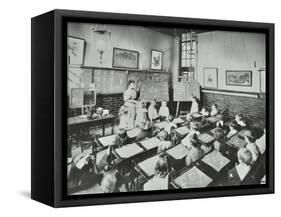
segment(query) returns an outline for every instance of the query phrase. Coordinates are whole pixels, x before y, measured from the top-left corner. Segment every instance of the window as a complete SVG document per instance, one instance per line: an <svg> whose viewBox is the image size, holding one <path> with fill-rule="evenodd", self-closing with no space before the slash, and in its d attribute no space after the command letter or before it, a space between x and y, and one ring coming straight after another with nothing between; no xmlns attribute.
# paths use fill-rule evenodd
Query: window
<svg viewBox="0 0 281 217"><path fill-rule="evenodd" d="M192 31L185 33L181 34L180 42L181 40L180 47L181 60L180 63L180 73L179 78L182 79L189 81L194 81L195 79L195 75L197 68L197 62L198 44L197 35L193 32Z"/></svg>

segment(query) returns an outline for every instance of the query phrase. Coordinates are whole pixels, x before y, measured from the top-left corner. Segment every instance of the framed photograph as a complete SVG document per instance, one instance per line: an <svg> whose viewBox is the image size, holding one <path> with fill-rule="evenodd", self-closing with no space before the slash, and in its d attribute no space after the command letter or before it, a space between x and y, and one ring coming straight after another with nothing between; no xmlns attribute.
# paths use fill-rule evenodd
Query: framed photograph
<svg viewBox="0 0 281 217"><path fill-rule="evenodd" d="M151 69L154 70L162 70L163 60L163 53L162 51L152 50L151 53Z"/></svg>
<svg viewBox="0 0 281 217"><path fill-rule="evenodd" d="M113 48L113 67L118 68L123 68L138 69L139 53L138 51L134 51L125 49L117 48Z"/></svg>
<svg viewBox="0 0 281 217"><path fill-rule="evenodd" d="M207 88L218 88L218 68L205 68L203 69L204 81L204 87Z"/></svg>
<svg viewBox="0 0 281 217"><path fill-rule="evenodd" d="M226 85L235 86L252 86L252 71L234 70L226 70Z"/></svg>
<svg viewBox="0 0 281 217"><path fill-rule="evenodd" d="M68 60L68 64L73 65L83 65L84 61L85 42L85 40L80 38L77 38L68 36L67 39L67 48Z"/></svg>
<svg viewBox="0 0 281 217"><path fill-rule="evenodd" d="M262 23L196 19L62 10L55 10L32 19L32 123L31 198L54 207L140 202L166 200L274 193L274 24ZM239 61L233 66L225 53L232 52L232 59L239 59L242 53L232 47L233 38L243 39L236 42L234 46L246 44L245 51L250 58L255 58L260 50L258 66L265 63L266 73L236 70L244 67ZM235 120L236 114L241 114L237 123L235 132L226 133L216 128L216 122L225 121L225 116L210 111L215 102L218 106L218 110L225 109L229 120ZM192 117L198 121L187 126L187 116L176 118L173 127L170 131L166 119L169 113L176 117L178 113L183 114L181 102L187 102L191 97L193 102ZM97 53L95 45L84 48L85 44L96 45L98 40L104 40L103 67L92 56ZM195 80L187 79L181 72L191 72ZM219 68L226 69L226 86L223 72L218 75ZM185 46L193 40L192 52ZM197 112L197 102L206 107ZM191 132L200 130L200 136L196 136ZM99 37L92 37L92 31L95 31ZM261 88L260 80L268 85ZM160 104L159 112L161 122L156 114ZM220 49L226 42L230 46ZM165 129L173 135L167 137ZM183 59L188 65L181 66ZM189 150L190 145L195 154ZM210 40L213 45L210 51ZM176 45L179 52L175 52Z"/></svg>
<svg viewBox="0 0 281 217"><path fill-rule="evenodd" d="M261 93L265 93L266 91L266 71L267 70L263 69L258 70L260 71L260 89Z"/></svg>

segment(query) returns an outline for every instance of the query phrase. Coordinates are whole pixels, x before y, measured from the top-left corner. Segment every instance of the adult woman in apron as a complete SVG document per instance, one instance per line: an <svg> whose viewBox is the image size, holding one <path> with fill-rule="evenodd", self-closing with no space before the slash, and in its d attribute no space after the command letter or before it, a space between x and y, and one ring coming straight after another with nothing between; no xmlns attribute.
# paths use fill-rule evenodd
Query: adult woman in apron
<svg viewBox="0 0 281 217"><path fill-rule="evenodd" d="M128 109L127 120L127 125L126 129L130 129L135 127L136 106L137 104L137 93L136 86L135 82L131 80L129 83L127 90L125 91L123 95L124 105L126 105Z"/></svg>

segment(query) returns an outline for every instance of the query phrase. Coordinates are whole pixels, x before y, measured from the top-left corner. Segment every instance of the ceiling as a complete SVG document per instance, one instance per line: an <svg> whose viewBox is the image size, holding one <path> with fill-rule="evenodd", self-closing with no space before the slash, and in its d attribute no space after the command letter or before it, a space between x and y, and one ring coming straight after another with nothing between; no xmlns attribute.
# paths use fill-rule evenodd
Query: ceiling
<svg viewBox="0 0 281 217"><path fill-rule="evenodd" d="M190 32L191 29L181 29L183 28L179 29L173 28L155 27L145 27L152 30L158 32L169 35L175 37L173 36L178 36L182 33L186 32ZM198 34L206 32L209 32L210 30L194 29L192 29L192 31Z"/></svg>

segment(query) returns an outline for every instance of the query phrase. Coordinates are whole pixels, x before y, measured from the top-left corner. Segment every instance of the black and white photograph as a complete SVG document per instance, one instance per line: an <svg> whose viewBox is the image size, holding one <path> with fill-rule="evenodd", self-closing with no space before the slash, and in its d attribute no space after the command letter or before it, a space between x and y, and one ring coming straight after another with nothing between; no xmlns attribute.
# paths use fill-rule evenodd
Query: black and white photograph
<svg viewBox="0 0 281 217"><path fill-rule="evenodd" d="M267 184L266 133L266 34L261 32L231 31L211 29L169 27L78 22L69 21L67 25L67 37L72 43L67 47L70 58L67 68L67 116L66 159L67 195L79 195L108 194L120 192L163 191L171 190L223 188L230 186L235 187Z"/></svg>

